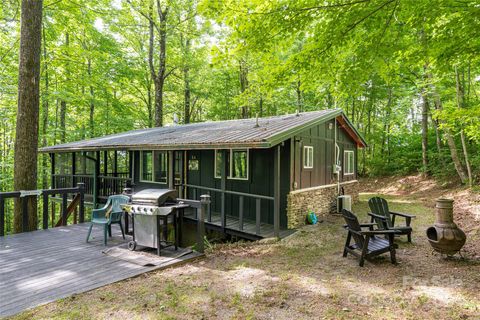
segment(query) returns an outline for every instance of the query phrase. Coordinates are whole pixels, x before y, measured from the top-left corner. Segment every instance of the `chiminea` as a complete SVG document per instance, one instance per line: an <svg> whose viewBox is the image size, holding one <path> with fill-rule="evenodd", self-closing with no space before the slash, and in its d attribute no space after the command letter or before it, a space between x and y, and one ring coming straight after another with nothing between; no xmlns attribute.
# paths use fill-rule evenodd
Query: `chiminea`
<svg viewBox="0 0 480 320"><path fill-rule="evenodd" d="M466 235L453 221L453 200L451 199L440 198L436 200L436 220L434 226L427 229L427 236L430 243L434 250L443 254L453 255L461 249L465 243L466 239Z"/></svg>

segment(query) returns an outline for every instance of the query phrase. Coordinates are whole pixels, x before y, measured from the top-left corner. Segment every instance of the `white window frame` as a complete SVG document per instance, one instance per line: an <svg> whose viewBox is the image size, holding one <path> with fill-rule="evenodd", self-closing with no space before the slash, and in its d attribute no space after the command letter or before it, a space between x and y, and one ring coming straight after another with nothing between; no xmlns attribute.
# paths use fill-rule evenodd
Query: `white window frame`
<svg viewBox="0 0 480 320"><path fill-rule="evenodd" d="M344 174L345 176L354 175L355 171L355 155L353 150L344 150L344 163L343 167ZM349 168L348 156L349 158L351 154L352 160L352 166L353 167Z"/></svg>
<svg viewBox="0 0 480 320"><path fill-rule="evenodd" d="M314 147L309 145L305 145L307 146L303 146L303 168L306 169L313 169L314 165ZM311 155L311 159L310 160L309 154Z"/></svg>
<svg viewBox="0 0 480 320"><path fill-rule="evenodd" d="M168 161L169 154L167 151L161 150L140 150L140 171L139 180L140 182L149 183L159 184L164 185L168 185L169 173L170 167L169 169L168 163L169 165L169 159ZM164 182L154 181L155 177L155 169L154 152L163 152L166 154L167 160L167 165L166 170L167 178L165 184ZM152 180L143 180L143 153L146 152L152 152Z"/></svg>
<svg viewBox="0 0 480 320"><path fill-rule="evenodd" d="M230 148L232 149L226 149L228 151L229 155L229 171L227 174L227 179L234 180L241 180L245 181L249 180L249 161L250 163L249 154L249 149L247 148L243 149L234 149ZM246 152L246 161L247 159L246 168L246 177L244 178L234 177L232 176L233 170L233 154L235 151L239 151ZM216 149L214 151L214 177L217 179L222 179L220 178L222 177L217 175L217 152L220 152L225 149Z"/></svg>

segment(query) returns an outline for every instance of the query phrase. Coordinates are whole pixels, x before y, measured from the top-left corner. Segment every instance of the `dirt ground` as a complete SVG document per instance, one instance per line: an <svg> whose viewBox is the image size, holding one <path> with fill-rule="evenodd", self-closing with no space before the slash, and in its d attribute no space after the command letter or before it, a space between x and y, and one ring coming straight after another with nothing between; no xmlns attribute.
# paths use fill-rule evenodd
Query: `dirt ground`
<svg viewBox="0 0 480 320"><path fill-rule="evenodd" d="M472 319L480 319L480 300L479 195L464 189L446 189L420 177L415 176L398 179L393 183L391 179L363 180L365 193L353 208L363 221L367 220L367 200L373 194L383 194L389 201L393 210L415 214L413 244L406 243L406 236L398 240L397 265L392 265L387 254L367 263L362 269L353 257L342 258L342 252L346 234L342 227L343 222L340 216L332 215L321 217L321 223L304 227L288 238L277 242L268 241L217 245L208 252L205 259L175 268L154 272L55 302L18 315L14 319L208 319ZM464 228L468 238L463 258L446 259L432 252L425 236L425 229L434 222L434 198L447 195L455 198L455 216L460 227Z"/></svg>

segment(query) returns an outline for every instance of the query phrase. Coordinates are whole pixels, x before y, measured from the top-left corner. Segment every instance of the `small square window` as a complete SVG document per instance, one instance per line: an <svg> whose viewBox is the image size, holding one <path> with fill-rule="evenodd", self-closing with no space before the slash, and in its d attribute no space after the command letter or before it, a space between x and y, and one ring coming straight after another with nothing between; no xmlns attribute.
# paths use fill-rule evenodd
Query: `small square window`
<svg viewBox="0 0 480 320"><path fill-rule="evenodd" d="M306 169L312 169L313 167L314 151L313 146L304 146L303 151L303 167Z"/></svg>
<svg viewBox="0 0 480 320"><path fill-rule="evenodd" d="M344 153L344 175L353 175L354 173L354 151L350 150L345 150Z"/></svg>

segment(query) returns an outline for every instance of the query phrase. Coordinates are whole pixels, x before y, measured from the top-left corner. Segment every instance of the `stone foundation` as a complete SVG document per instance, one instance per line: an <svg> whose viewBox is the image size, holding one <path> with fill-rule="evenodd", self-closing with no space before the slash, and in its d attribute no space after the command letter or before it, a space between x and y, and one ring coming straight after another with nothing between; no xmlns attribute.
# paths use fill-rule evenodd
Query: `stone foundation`
<svg viewBox="0 0 480 320"><path fill-rule="evenodd" d="M328 185L298 190L290 192L287 197L287 208L288 228L296 228L305 224L306 217L307 213L313 211L319 216L336 212L337 186L336 184ZM340 185L344 190L344 195L352 195L352 202L354 203L358 201L359 186L358 180L341 183Z"/></svg>

